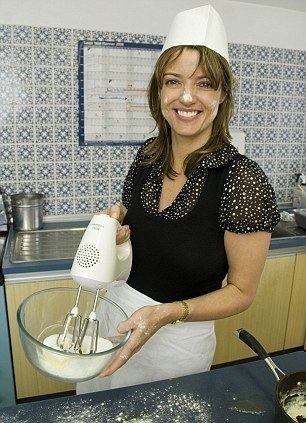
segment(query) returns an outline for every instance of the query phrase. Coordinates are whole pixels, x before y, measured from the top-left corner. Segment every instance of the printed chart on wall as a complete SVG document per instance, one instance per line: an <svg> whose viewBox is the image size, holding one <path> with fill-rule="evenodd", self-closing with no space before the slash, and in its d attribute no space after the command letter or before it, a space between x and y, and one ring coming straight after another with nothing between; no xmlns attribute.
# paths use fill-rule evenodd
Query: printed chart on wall
<svg viewBox="0 0 306 423"><path fill-rule="evenodd" d="M156 61L162 47L161 45L104 41L99 42L83 41L79 43L79 67L78 71L79 79L79 145L138 145L148 138L154 135L155 123L149 112L147 97L147 87Z"/></svg>

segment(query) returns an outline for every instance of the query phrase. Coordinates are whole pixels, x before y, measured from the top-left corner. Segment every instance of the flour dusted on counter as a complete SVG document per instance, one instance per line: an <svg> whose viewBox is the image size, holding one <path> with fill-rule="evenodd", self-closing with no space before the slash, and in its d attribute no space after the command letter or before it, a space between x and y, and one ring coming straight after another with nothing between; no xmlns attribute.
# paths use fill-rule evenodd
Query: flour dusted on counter
<svg viewBox="0 0 306 423"><path fill-rule="evenodd" d="M39 349L38 353L38 357L41 369L50 375L60 378L73 381L96 376L98 374L111 358L112 353L100 356L93 354L84 355L80 354L59 354L55 351ZM97 344L97 352L107 351L113 348L113 342L99 336ZM60 351L61 350L57 343L58 334L54 334L44 339L43 344L55 350ZM89 347L91 340L91 336L85 336L83 343L85 350Z"/></svg>

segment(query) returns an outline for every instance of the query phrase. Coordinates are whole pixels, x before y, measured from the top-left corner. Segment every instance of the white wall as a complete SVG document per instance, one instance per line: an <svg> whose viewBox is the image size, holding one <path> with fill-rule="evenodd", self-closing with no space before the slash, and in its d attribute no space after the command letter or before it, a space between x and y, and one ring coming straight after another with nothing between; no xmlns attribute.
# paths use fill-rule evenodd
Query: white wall
<svg viewBox="0 0 306 423"><path fill-rule="evenodd" d="M175 14L182 10L207 4L210 0L87 0L0 0L0 24L27 25L101 30L166 35L170 23ZM227 0L211 0L210 3L219 11L226 25L229 42L259 45L293 49L306 50L306 13L299 11Z"/></svg>

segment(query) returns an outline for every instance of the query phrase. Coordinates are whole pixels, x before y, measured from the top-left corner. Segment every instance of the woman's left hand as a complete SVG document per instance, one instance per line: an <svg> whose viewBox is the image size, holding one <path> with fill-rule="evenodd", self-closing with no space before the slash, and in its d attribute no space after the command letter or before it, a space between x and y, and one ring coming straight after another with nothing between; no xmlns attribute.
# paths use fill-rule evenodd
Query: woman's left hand
<svg viewBox="0 0 306 423"><path fill-rule="evenodd" d="M167 315L166 310L161 311L162 307L164 309L165 304L154 306L145 306L133 313L130 318L118 325L118 332L125 333L130 329L132 332L130 338L106 368L102 371L101 376L104 377L109 376L121 367L137 352L141 349L141 348L156 331L169 322L166 316Z"/></svg>

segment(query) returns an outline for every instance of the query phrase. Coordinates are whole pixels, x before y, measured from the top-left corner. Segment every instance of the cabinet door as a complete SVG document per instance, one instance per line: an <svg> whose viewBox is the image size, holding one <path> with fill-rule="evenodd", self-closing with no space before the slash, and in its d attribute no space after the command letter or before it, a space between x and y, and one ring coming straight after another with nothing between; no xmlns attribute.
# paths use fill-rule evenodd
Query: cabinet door
<svg viewBox="0 0 306 423"><path fill-rule="evenodd" d="M6 285L7 308L8 308L9 325L12 348L13 362L15 378L16 391L16 395L18 399L49 394L75 390L75 385L56 381L46 377L35 369L28 361L23 351L19 337L18 325L16 317L18 308L21 302L27 297L33 293L48 288L70 286L76 286L72 280L60 280L58 281L47 281L27 283L9 284Z"/></svg>
<svg viewBox="0 0 306 423"><path fill-rule="evenodd" d="M216 321L217 346L213 365L246 358L256 355L245 345L237 338L232 333L239 328L244 328L250 332L261 342L268 352L282 350L284 346L286 328L294 270L295 260L295 255L279 257L268 258L266 262L262 276L255 299L250 308L240 314Z"/></svg>
<svg viewBox="0 0 306 423"><path fill-rule="evenodd" d="M285 349L303 346L306 341L305 339L306 331L306 253L302 254L298 254L296 258L296 263L292 289L290 305L288 319L285 342Z"/></svg>

